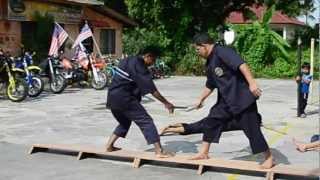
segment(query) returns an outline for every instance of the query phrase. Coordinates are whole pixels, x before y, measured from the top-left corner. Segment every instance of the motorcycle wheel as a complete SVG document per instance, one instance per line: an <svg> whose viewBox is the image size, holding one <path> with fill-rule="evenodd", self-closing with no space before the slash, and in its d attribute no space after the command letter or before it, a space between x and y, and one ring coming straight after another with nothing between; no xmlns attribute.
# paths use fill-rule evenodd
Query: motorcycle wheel
<svg viewBox="0 0 320 180"><path fill-rule="evenodd" d="M91 84L92 87L97 90L101 90L105 88L107 85L107 75L105 73L101 72L97 72L98 77L99 81L97 82L96 83L94 77L92 77Z"/></svg>
<svg viewBox="0 0 320 180"><path fill-rule="evenodd" d="M58 94L62 92L63 92L63 91L67 86L67 82L65 78L61 75L60 74L56 74L54 80L53 78L50 82L50 89L53 93Z"/></svg>
<svg viewBox="0 0 320 180"><path fill-rule="evenodd" d="M40 95L44 88L44 83L42 79L38 77L32 77L32 83L30 88L29 86L28 95L31 97L36 97Z"/></svg>
<svg viewBox="0 0 320 180"><path fill-rule="evenodd" d="M15 87L14 89L14 84L9 84L7 88L7 95L10 100L14 102L20 102L22 101L27 97L28 93L28 88L27 84L24 80L20 79L15 79Z"/></svg>

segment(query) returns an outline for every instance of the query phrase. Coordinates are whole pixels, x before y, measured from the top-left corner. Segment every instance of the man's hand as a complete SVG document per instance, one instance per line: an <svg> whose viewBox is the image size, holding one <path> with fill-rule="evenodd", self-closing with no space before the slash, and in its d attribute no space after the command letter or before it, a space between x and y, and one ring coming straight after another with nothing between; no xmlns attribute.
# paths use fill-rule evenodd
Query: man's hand
<svg viewBox="0 0 320 180"><path fill-rule="evenodd" d="M167 100L167 99L162 96L159 91L156 91L151 94L166 106L164 107L169 110L169 113L173 113L174 111L174 105L172 104L168 101Z"/></svg>
<svg viewBox="0 0 320 180"><path fill-rule="evenodd" d="M166 109L168 109L168 110L171 115L174 111L174 105L172 104L173 103L167 102L164 104Z"/></svg>
<svg viewBox="0 0 320 180"><path fill-rule="evenodd" d="M298 83L301 79L301 77L300 76L296 76L296 80Z"/></svg>
<svg viewBox="0 0 320 180"><path fill-rule="evenodd" d="M258 88L258 86L247 64L244 63L239 66L239 69L245 78L249 85L249 88L253 95L257 98L259 98L261 96L262 90Z"/></svg>
<svg viewBox="0 0 320 180"><path fill-rule="evenodd" d="M258 87L256 83L252 84L251 85L250 83L249 88L253 95L257 98L261 96L262 92L262 90Z"/></svg>

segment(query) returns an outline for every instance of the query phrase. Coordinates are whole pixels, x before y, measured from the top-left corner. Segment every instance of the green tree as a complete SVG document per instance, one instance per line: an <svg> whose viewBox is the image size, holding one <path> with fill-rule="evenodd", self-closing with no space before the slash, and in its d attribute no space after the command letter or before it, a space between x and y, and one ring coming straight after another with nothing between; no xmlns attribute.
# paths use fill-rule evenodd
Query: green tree
<svg viewBox="0 0 320 180"><path fill-rule="evenodd" d="M288 61L289 56L286 49L290 47L288 43L278 34L269 27L269 25L272 16L275 9L275 4L266 11L261 22L256 21L249 25L241 26L236 27L237 35L237 39L235 43L235 47L239 52L248 62L255 72L261 71L265 66L269 66L274 64L278 57L282 57L282 60Z"/></svg>
<svg viewBox="0 0 320 180"><path fill-rule="evenodd" d="M265 4L268 6L275 4L275 8L293 16L300 14L305 10L312 8L312 1L306 0L304 6L299 5L299 0L223 0L219 1L207 0L198 0L194 1L180 0L110 0L105 0L105 4L110 7L116 9L121 6L120 11L126 15L126 9L129 16L134 19L140 24L138 28L126 30L124 39L125 49L126 53L130 53L132 49L138 48L142 44L138 41L145 41L143 38L149 39L154 39L154 37L146 37L148 36L161 35L156 43L161 46L164 51L168 52L166 55L167 62L169 62L170 67L175 69L179 67L181 69L183 62L180 62L187 57L193 57L189 47L190 41L195 33L201 31L207 31L212 32L209 34L217 35L217 30L216 29L218 25L224 25L226 19L232 11L238 11L243 12L245 18L256 19L254 13L248 8L254 4ZM131 37L135 37L135 39L129 38ZM126 8L123 7L125 4ZM163 40L166 42L161 42Z"/></svg>

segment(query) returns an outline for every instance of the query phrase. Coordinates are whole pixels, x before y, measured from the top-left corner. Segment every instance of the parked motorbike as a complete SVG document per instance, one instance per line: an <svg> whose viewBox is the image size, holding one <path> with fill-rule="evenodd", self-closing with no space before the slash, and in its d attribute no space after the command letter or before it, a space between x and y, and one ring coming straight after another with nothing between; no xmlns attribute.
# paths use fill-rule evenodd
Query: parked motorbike
<svg viewBox="0 0 320 180"><path fill-rule="evenodd" d="M28 95L31 97L36 97L40 95L44 88L44 84L43 80L39 77L39 73L41 70L38 66L34 66L33 63L33 58L32 56L36 53L30 54L29 52L25 52L23 56L14 58L15 68L23 72L24 77L29 89L28 90Z"/></svg>
<svg viewBox="0 0 320 180"><path fill-rule="evenodd" d="M67 86L67 81L62 74L59 73L63 70L63 67L60 61L59 57L56 57L50 56L42 62L39 66L41 67L41 74L40 72L41 77L47 77L49 80L50 89L53 93L57 94L63 92L63 91Z"/></svg>
<svg viewBox="0 0 320 180"><path fill-rule="evenodd" d="M5 55L3 51L0 50L0 92L2 92L2 89L5 88L6 92L7 95L10 100L14 102L19 102L23 101L26 97L28 92L28 87L26 83L22 77L19 77L19 73L20 74L18 69L12 68L12 63L10 58L9 55Z"/></svg>
<svg viewBox="0 0 320 180"><path fill-rule="evenodd" d="M152 75L153 79L159 79L169 77L171 76L171 72L169 67L163 62L165 61L159 60L158 59L154 65L149 67L149 69Z"/></svg>
<svg viewBox="0 0 320 180"><path fill-rule="evenodd" d="M75 60L71 61L70 59L64 58L63 57L62 62L64 69L61 73L64 77L70 83L68 84L72 84L76 82L80 85L86 84L90 84L93 88L97 90L101 90L105 88L107 84L107 77L105 73L103 71L103 67L106 65L101 62L97 62L93 60L95 59L90 55L87 55L87 58L84 58L79 60Z"/></svg>

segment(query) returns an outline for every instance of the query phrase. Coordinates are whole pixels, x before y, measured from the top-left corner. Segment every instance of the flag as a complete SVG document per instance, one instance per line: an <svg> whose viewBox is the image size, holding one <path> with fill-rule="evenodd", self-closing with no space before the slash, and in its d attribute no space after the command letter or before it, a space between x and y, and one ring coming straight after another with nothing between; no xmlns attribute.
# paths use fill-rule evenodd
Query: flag
<svg viewBox="0 0 320 180"><path fill-rule="evenodd" d="M79 60L83 60L81 59L87 58L85 47L81 44L83 43L78 43L80 44L76 46L75 54L74 59Z"/></svg>
<svg viewBox="0 0 320 180"><path fill-rule="evenodd" d="M72 47L73 48L74 48L81 43L81 42L90 37L93 37L93 34L87 23L86 23L81 30L81 31L74 43Z"/></svg>
<svg viewBox="0 0 320 180"><path fill-rule="evenodd" d="M52 37L52 39L48 55L51 56L56 56L58 55L58 51L59 49L68 37L68 35L66 31L57 23L55 23L54 29Z"/></svg>

